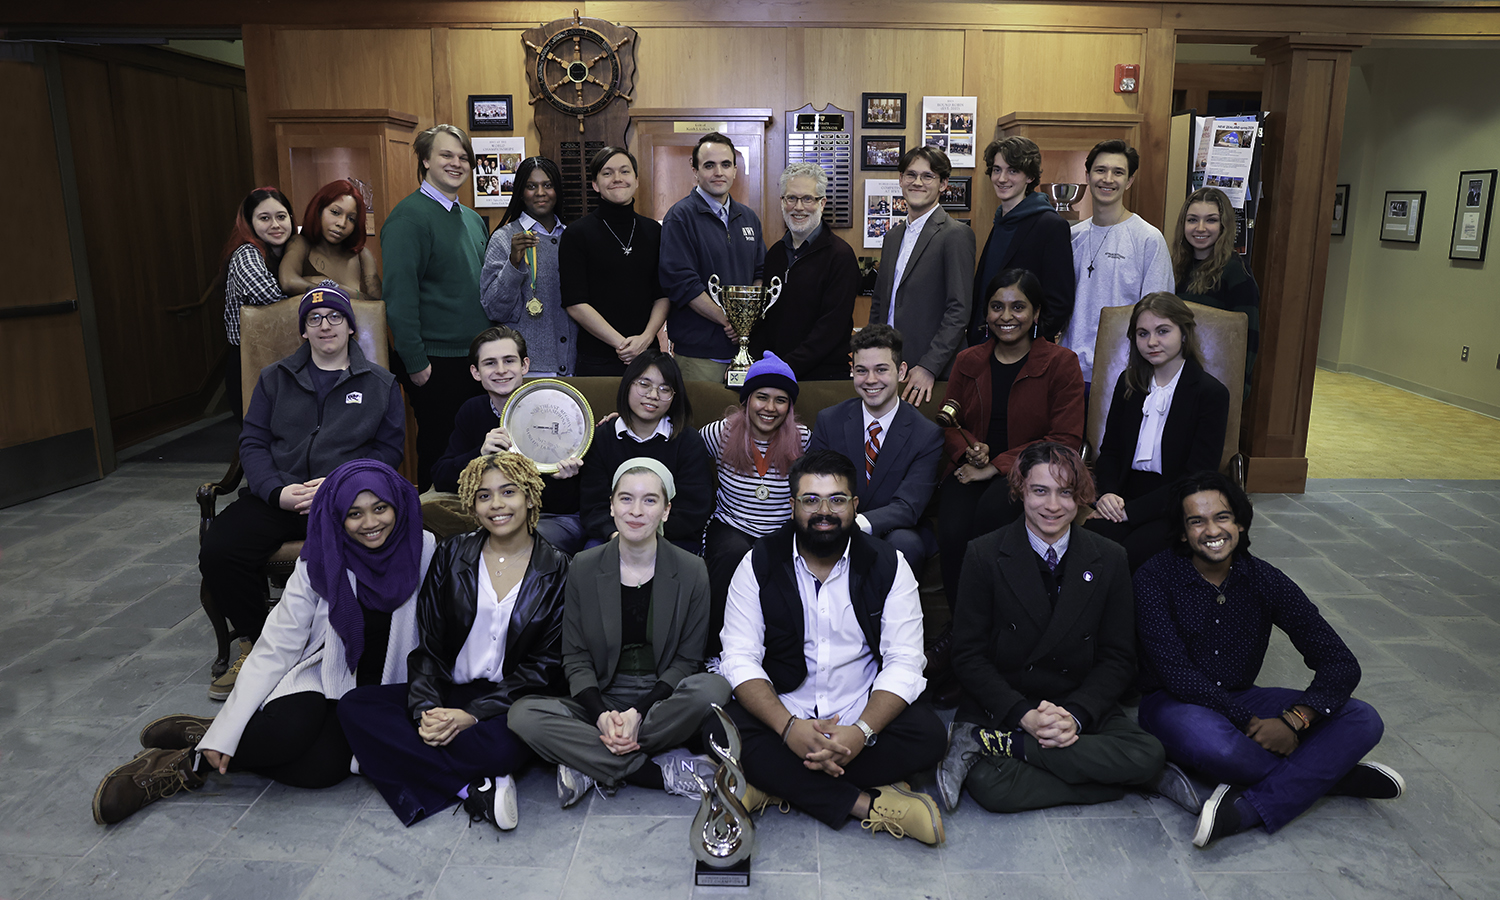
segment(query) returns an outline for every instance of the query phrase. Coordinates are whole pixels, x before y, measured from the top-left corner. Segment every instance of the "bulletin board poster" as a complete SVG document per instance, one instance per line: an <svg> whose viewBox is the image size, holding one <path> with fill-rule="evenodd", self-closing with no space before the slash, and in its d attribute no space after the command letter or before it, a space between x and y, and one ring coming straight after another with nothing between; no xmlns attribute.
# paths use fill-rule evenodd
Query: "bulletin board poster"
<svg viewBox="0 0 1500 900"><path fill-rule="evenodd" d="M476 208L509 206L514 184L514 177L520 163L526 157L524 137L504 138L472 138L475 157L472 178Z"/></svg>
<svg viewBox="0 0 1500 900"><path fill-rule="evenodd" d="M1259 132L1259 123L1256 117L1252 116L1216 117L1205 131L1207 139L1203 186L1221 189L1228 197L1236 210L1244 210L1256 142Z"/></svg>
<svg viewBox="0 0 1500 900"><path fill-rule="evenodd" d="M953 96L923 96L923 143L927 146L934 146L946 152L953 168L973 168L975 164L975 125L977 118L977 97Z"/></svg>
<svg viewBox="0 0 1500 900"><path fill-rule="evenodd" d="M864 184L864 234L863 247L869 249L882 247L886 234L893 228L906 222L907 203L901 192L899 179L865 179Z"/></svg>

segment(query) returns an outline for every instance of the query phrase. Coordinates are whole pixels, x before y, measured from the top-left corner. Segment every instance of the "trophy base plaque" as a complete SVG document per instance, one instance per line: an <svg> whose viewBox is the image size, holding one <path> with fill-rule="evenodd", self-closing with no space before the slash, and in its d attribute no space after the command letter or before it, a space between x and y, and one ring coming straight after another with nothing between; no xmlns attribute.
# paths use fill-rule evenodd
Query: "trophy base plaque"
<svg viewBox="0 0 1500 900"><path fill-rule="evenodd" d="M744 386L748 373L748 369L738 369L730 368L726 374L726 384L729 388L737 391Z"/></svg>
<svg viewBox="0 0 1500 900"><path fill-rule="evenodd" d="M716 868L700 860L695 862L695 886L716 887L749 887L751 863L748 858L724 868Z"/></svg>

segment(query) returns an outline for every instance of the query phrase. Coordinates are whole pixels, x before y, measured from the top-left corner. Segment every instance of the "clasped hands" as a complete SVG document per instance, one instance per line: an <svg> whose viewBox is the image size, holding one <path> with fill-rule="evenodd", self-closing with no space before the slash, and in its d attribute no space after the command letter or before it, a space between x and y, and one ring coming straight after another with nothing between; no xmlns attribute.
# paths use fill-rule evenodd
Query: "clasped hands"
<svg viewBox="0 0 1500 900"><path fill-rule="evenodd" d="M615 711L607 710L599 715L596 724L600 732L600 740L614 755L621 756L639 750L640 746L637 740L641 723L641 714L632 706L623 711Z"/></svg>
<svg viewBox="0 0 1500 900"><path fill-rule="evenodd" d="M853 725L838 725L839 715L822 719L810 719L798 718L793 721L786 737L786 745L803 761L804 767L838 777L844 775L844 769L865 747L864 731Z"/></svg>
<svg viewBox="0 0 1500 900"><path fill-rule="evenodd" d="M1068 747L1078 739L1077 722L1066 709L1047 700L1042 700L1038 707L1026 713L1020 720L1021 728L1036 738L1040 746L1045 749Z"/></svg>
<svg viewBox="0 0 1500 900"><path fill-rule="evenodd" d="M319 477L303 483L286 485L281 489L278 502L280 507L284 510L297 512L303 515L308 515L316 491L325 478Z"/></svg>
<svg viewBox="0 0 1500 900"><path fill-rule="evenodd" d="M430 746L446 746L462 731L476 724L477 720L473 715L461 709L445 708L433 708L423 711L418 727L419 737Z"/></svg>

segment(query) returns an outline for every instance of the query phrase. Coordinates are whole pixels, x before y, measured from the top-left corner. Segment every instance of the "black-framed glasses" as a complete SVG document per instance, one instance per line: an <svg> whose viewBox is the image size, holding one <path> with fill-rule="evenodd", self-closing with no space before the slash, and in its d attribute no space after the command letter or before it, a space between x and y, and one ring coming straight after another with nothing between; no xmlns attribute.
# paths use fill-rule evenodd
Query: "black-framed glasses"
<svg viewBox="0 0 1500 900"><path fill-rule="evenodd" d="M316 311L308 314L306 318L306 324L311 327L318 327L322 325L325 320L331 325L336 326L342 324L345 320L344 315L336 310L325 314Z"/></svg>
<svg viewBox="0 0 1500 900"><path fill-rule="evenodd" d="M833 495L825 498L814 494L804 494L796 497L796 502L803 511L810 513L817 512L825 507L833 513L841 513L846 510L851 500L850 496L841 494Z"/></svg>
<svg viewBox="0 0 1500 900"><path fill-rule="evenodd" d="M785 205L792 208L803 207L813 207L824 200L824 197L806 196L791 196L783 195L781 199Z"/></svg>

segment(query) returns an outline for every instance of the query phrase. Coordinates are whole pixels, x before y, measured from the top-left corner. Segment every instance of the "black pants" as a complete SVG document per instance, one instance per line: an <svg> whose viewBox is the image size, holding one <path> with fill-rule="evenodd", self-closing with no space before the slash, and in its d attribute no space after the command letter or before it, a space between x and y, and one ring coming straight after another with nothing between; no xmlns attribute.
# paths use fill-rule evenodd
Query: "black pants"
<svg viewBox="0 0 1500 900"><path fill-rule="evenodd" d="M243 392L241 368L242 362L242 353L239 345L230 343L229 348L228 360L225 376L225 383L226 399L236 423L243 423Z"/></svg>
<svg viewBox="0 0 1500 900"><path fill-rule="evenodd" d="M743 756L741 763L748 781L762 791L780 798L837 830L845 823L860 793L909 778L913 773L934 767L946 752L946 733L940 718L922 701L906 708L880 733L876 745L864 748L845 768L844 776L836 777L806 768L801 760L781 742L781 736L744 709L737 701L731 701L725 708L741 734ZM721 747L727 740L716 715L708 715L704 721L705 742L711 734Z"/></svg>
<svg viewBox="0 0 1500 900"><path fill-rule="evenodd" d="M704 658L710 659L721 651L720 633L723 626L729 586L735 571L758 538L716 519L710 521L707 528L704 558L710 580L711 598L709 621L709 633L705 643Z"/></svg>
<svg viewBox="0 0 1500 900"><path fill-rule="evenodd" d="M1170 547L1170 524L1166 518L1141 521L1132 520L1122 523L1117 523L1101 518L1087 520L1085 527L1094 532L1124 546L1127 552L1130 569L1132 573L1157 553ZM1133 500L1161 487L1167 482L1161 474L1131 469L1128 473L1119 493L1126 501Z"/></svg>
<svg viewBox="0 0 1500 900"><path fill-rule="evenodd" d="M938 537L944 588L950 611L955 610L963 559L969 542L977 537L1010 524L1023 515L1022 503L1011 498L1007 476L1000 474L987 481L962 483L951 474L943 483L941 489L941 513L938 520Z"/></svg>
<svg viewBox="0 0 1500 900"><path fill-rule="evenodd" d="M230 765L231 770L254 772L284 784L301 788L323 788L336 785L349 776L352 754L336 712L338 703L317 692L307 691L280 697L254 713L248 721Z"/></svg>
<svg viewBox="0 0 1500 900"><path fill-rule="evenodd" d="M481 387L471 376L467 357L428 357L432 370L428 380L420 387L414 386L404 365L396 359L398 377L411 404L416 422L417 485L420 492L431 488L431 467L445 452L453 431L457 413L465 401L484 392Z"/></svg>
<svg viewBox="0 0 1500 900"><path fill-rule="evenodd" d="M269 505L245 487L238 498L217 515L201 543L199 559L200 572L219 609L244 639L258 639L268 613L263 594L264 580L260 569L283 542L306 539L308 517Z"/></svg>

